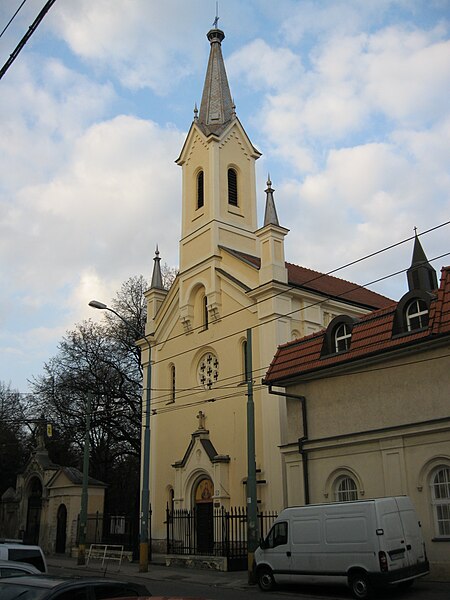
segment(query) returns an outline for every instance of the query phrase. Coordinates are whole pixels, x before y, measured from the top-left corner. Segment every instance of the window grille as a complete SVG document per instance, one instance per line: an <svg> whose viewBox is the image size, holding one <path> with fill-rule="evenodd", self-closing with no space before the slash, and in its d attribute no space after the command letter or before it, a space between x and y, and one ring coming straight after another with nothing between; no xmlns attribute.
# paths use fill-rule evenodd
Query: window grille
<svg viewBox="0 0 450 600"><path fill-rule="evenodd" d="M355 481L351 477L346 476L339 478L336 484L335 495L335 499L340 502L357 500L358 498L357 487Z"/></svg>
<svg viewBox="0 0 450 600"><path fill-rule="evenodd" d="M407 306L406 311L406 322L408 331L412 331L426 327L428 325L429 313L427 305L425 301L421 299L415 299Z"/></svg>
<svg viewBox="0 0 450 600"><path fill-rule="evenodd" d="M335 345L335 351L338 353L349 349L351 340L351 328L345 323L343 323L337 327L335 333L334 337Z"/></svg>

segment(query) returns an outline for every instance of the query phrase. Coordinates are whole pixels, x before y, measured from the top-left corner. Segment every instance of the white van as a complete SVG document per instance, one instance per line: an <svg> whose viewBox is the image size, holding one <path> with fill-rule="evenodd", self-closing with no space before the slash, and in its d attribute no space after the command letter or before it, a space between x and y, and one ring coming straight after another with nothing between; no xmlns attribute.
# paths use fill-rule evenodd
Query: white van
<svg viewBox="0 0 450 600"><path fill-rule="evenodd" d="M263 591L272 590L276 583L296 582L313 583L347 583L356 599L366 599L371 597L375 589L388 585L396 585L408 588L416 578L429 574L429 566L417 514L409 497L400 496L361 501L339 502L287 508L280 513L266 538L255 552L254 565L256 580Z"/></svg>
<svg viewBox="0 0 450 600"><path fill-rule="evenodd" d="M19 542L1 541L0 539L0 559L25 563L28 563L36 567L41 573L47 573L47 565L45 557L40 546L30 545L26 545Z"/></svg>

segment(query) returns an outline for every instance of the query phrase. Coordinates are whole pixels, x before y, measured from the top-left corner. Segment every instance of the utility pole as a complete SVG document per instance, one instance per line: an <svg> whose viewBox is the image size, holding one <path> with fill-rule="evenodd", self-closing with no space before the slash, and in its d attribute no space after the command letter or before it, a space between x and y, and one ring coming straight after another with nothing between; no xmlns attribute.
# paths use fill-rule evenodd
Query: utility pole
<svg viewBox="0 0 450 600"><path fill-rule="evenodd" d="M88 393L87 399L86 420L85 442L84 446L83 467L82 493L81 498L81 503L79 527L78 561L77 562L78 565L85 565L86 538L87 526L88 487L89 455L89 438L90 428L91 406L91 393Z"/></svg>
<svg viewBox="0 0 450 600"><path fill-rule="evenodd" d="M247 451L248 467L246 491L247 495L247 544L248 566L248 583L251 584L255 583L253 573L253 565L254 553L258 545L257 499L256 484L255 438L254 404L253 397L252 341L252 330L247 328L246 361L247 399Z"/></svg>

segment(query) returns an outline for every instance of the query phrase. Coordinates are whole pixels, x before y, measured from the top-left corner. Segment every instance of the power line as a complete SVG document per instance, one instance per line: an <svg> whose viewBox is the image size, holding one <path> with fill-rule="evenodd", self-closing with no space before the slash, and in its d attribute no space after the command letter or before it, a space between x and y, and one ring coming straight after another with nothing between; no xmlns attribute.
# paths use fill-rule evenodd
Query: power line
<svg viewBox="0 0 450 600"><path fill-rule="evenodd" d="M256 329L279 319L282 317L286 317L298 312L300 312L321 304L331 299L341 298L352 291L358 290L405 272L409 269L409 267L371 281L365 284L359 285L355 284L353 288L335 296L327 296L315 302L309 304L300 308L296 308L288 313L284 313L262 323L258 323L253 327ZM241 329L214 340L215 343L228 339L236 335L242 335L247 329ZM153 362L152 364L156 365L178 357L186 353L188 351L183 351ZM450 251L433 258L431 261L439 259L444 257L450 255ZM159 343L162 344L180 337L178 335ZM188 352L196 351L202 346L196 346L196 347L189 349ZM233 315L236 313L230 313L222 318L225 318ZM235 312L240 312L240 310Z"/></svg>
<svg viewBox="0 0 450 600"><path fill-rule="evenodd" d="M415 239L416 235L414 235L394 243L342 265L324 273L319 273L310 279L303 282L300 286L288 285L282 290L268 297L256 302L258 304L271 300L290 291L298 289L298 287L305 287L314 282L349 267L364 261L401 245ZM378 282L389 277L405 272L407 268L382 278L378 279L363 286L357 286L337 296L329 296L327 299L344 295L356 290ZM432 227L416 236L420 237L450 224L450 220ZM165 344L168 342L185 336L186 334L183 332L160 342L156 342L152 347L153 350L159 345ZM249 309L249 307L242 307L222 317L221 320L238 314ZM190 332L200 331L204 329L203 325L193 328ZM442 257L436 257L430 261L436 260Z"/></svg>
<svg viewBox="0 0 450 600"><path fill-rule="evenodd" d="M318 301L296 309L288 313L282 315L278 315L272 319L263 323L258 323L254 328L261 327L284 316L288 316L293 314L321 304L331 299L340 298L356 290L361 289L378 282L405 272L409 269L403 269L372 281L362 285L357 285L336 296L326 296ZM318 274L313 278L301 284L302 287L316 280L377 255L414 239L416 236L414 235L359 258L327 272L323 274ZM223 341L237 335L241 335L246 330L239 330L214 340L215 343ZM192 388L183 388L183 392L187 394L198 393L204 393L204 389L199 385ZM449 220L433 227L417 235L422 236L450 224ZM164 358L153 363L155 365L174 359L186 353L185 351ZM155 344L153 348L164 343L175 340L180 337L184 337L186 333L182 333ZM242 308L223 316L221 320L236 315L244 310L248 310L248 306ZM168 399L172 390L167 389L168 394L155 399L156 403L161 404ZM297 286L287 286L284 290L271 296L269 300L288 291L297 289ZM235 379L239 381L242 376L242 372L229 377L224 381ZM449 255L450 253L445 253L431 259L430 262ZM257 372L266 373L268 366L257 369ZM189 352L195 351L202 347L203 344L190 349ZM9 392L12 394L17 393L20 395L27 396L32 395L27 393ZM203 325L192 330L203 329ZM156 392L156 387L152 389Z"/></svg>
<svg viewBox="0 0 450 600"><path fill-rule="evenodd" d="M13 21L27 0L23 0L22 2L7 24L4 28L0 34L0 39Z"/></svg>
<svg viewBox="0 0 450 600"><path fill-rule="evenodd" d="M26 33L20 41L11 55L5 64L0 71L0 79L3 77L16 58L38 26L44 17L56 0L48 0Z"/></svg>

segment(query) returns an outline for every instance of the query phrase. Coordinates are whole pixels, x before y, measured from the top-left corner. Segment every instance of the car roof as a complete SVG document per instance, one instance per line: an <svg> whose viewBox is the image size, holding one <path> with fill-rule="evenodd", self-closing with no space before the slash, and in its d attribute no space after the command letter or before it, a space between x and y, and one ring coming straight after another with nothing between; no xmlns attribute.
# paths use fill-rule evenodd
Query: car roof
<svg viewBox="0 0 450 600"><path fill-rule="evenodd" d="M0 559L0 567L22 568L24 569L31 570L29 571L37 574L41 572L35 566L30 563L26 562L8 560L4 559Z"/></svg>
<svg viewBox="0 0 450 600"><path fill-rule="evenodd" d="M25 585L32 587L50 589L56 588L58 586L65 587L69 587L74 584L77 584L81 582L90 585L98 584L125 585L132 587L143 587L139 584L136 584L124 581L99 577L67 577L48 575L41 574L43 575L26 575L19 577L8 577L0 579L2 583L10 583L18 585Z"/></svg>

